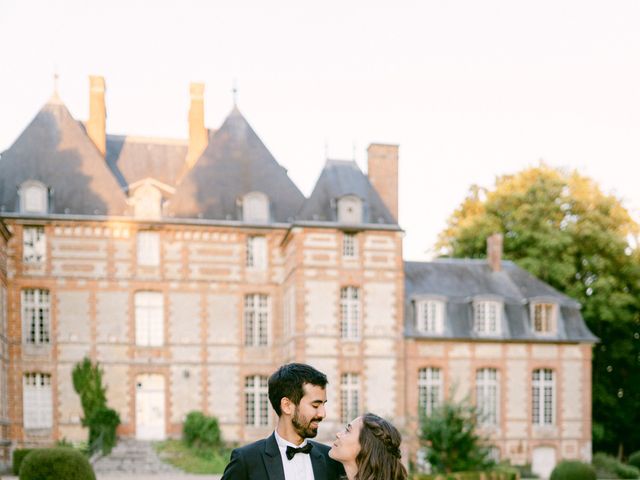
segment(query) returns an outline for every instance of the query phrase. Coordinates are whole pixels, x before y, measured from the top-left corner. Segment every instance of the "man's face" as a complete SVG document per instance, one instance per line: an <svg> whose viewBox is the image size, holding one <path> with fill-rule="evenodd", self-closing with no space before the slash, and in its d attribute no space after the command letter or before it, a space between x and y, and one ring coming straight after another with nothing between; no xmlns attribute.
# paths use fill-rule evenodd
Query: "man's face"
<svg viewBox="0 0 640 480"><path fill-rule="evenodd" d="M326 415L325 405L326 401L326 390L322 387L305 383L303 387L304 394L298 406L294 406L294 413L292 419L292 424L297 434L304 438L314 438L317 434L319 423L323 420Z"/></svg>

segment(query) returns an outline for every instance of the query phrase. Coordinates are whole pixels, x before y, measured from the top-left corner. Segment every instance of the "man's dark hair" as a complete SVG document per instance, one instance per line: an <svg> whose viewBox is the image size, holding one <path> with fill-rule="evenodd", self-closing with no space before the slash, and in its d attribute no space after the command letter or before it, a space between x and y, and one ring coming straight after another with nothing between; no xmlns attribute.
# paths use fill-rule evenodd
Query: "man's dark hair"
<svg viewBox="0 0 640 480"><path fill-rule="evenodd" d="M281 366L277 371L270 376L268 383L268 393L270 402L277 415L281 415L280 403L282 398L287 398L297 406L304 395L303 384L309 384L325 388L328 382L326 375L307 364L295 363L290 363Z"/></svg>

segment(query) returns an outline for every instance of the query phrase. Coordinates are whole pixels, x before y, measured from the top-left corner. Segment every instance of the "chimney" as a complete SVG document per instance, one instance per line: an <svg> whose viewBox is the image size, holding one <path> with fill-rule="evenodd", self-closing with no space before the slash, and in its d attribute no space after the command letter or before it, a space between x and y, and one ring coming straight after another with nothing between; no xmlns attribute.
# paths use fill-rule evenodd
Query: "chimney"
<svg viewBox="0 0 640 480"><path fill-rule="evenodd" d="M105 95L105 81L103 76L90 76L90 94L89 119L86 125L87 133L103 156L106 154L106 118Z"/></svg>
<svg viewBox="0 0 640 480"><path fill-rule="evenodd" d="M398 145L382 144L372 144L367 148L368 156L368 176L371 183L396 221L398 221Z"/></svg>
<svg viewBox="0 0 640 480"><path fill-rule="evenodd" d="M501 269L501 261L503 250L503 235L499 233L495 233L487 238L487 256L488 262L493 272L499 272Z"/></svg>
<svg viewBox="0 0 640 480"><path fill-rule="evenodd" d="M189 114L189 142L186 162L188 168L191 168L208 144L208 133L204 123L204 84L200 83L191 83L190 88L190 94L191 100Z"/></svg>

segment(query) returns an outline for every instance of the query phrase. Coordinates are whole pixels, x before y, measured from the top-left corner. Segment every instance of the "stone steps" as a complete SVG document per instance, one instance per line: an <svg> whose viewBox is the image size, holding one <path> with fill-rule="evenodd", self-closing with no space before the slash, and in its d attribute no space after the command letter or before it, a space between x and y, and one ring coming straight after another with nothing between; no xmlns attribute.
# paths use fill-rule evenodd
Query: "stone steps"
<svg viewBox="0 0 640 480"><path fill-rule="evenodd" d="M153 449L151 442L140 441L132 439L120 439L114 449L108 456L97 458L93 463L94 472L102 474L109 473L146 474L160 474L181 473L179 470L169 464L163 463Z"/></svg>

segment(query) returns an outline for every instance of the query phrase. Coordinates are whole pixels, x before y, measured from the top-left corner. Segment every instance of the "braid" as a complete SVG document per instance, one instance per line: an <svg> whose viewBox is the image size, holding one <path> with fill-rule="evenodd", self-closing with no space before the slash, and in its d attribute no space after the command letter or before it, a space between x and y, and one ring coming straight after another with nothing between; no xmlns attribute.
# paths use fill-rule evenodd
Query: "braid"
<svg viewBox="0 0 640 480"><path fill-rule="evenodd" d="M400 447L401 437L397 429L387 421L376 415L369 413L362 416L362 426L359 438L361 449L356 459L356 463L358 467L357 480L407 480L407 471L400 461L401 457Z"/></svg>
<svg viewBox="0 0 640 480"><path fill-rule="evenodd" d="M376 438L382 442L385 448L390 454L399 459L401 458L401 453L398 445L392 438L389 431L385 430L381 425L376 423L377 424L371 424L370 429L373 434Z"/></svg>

